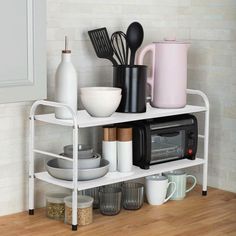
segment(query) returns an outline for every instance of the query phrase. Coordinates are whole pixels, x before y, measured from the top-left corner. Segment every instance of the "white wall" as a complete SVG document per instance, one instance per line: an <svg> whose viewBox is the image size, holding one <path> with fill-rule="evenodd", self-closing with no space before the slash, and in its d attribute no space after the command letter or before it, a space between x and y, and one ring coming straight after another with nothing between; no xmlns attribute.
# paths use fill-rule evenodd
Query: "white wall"
<svg viewBox="0 0 236 236"><path fill-rule="evenodd" d="M47 36L48 42L48 99L54 99L54 76L56 67L60 60L60 52L63 46L64 35L68 35L71 41L73 60L78 72L79 86L106 85L111 85L112 79L111 65L109 61L97 59L87 35L87 30L99 27L107 26L109 33L119 29L125 30L132 21L137 20L142 23L145 31L145 44L170 36L176 35L178 39L190 40L192 44L189 53L189 75L188 82L190 88L200 89L208 94L211 104L211 119L209 163L209 185L223 189L236 192L236 97L235 93L236 89L235 75L236 71L236 1L232 0L139 0L83 0L48 0ZM28 116L31 103L0 104L0 145L1 149L0 166L0 216L27 209L27 171L28 153L27 149L28 141ZM66 128L38 124L37 141L38 145L50 151L61 152L63 146L71 142L70 130ZM91 143L98 150L100 146L99 132L89 129L83 131L81 141ZM37 187L37 204L42 205L45 184L38 182ZM43 169L43 160L37 160L37 169ZM197 174L201 168L193 168L192 172ZM46 185L47 190L52 187L50 185Z"/></svg>

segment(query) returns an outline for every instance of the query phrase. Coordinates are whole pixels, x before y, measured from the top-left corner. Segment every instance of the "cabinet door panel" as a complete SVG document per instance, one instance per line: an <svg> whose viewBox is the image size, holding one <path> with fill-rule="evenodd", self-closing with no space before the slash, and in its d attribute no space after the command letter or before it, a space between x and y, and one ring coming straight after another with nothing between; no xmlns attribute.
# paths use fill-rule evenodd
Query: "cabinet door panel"
<svg viewBox="0 0 236 236"><path fill-rule="evenodd" d="M26 101L46 98L46 19L46 0L0 0L0 28L1 32L0 47L0 103L22 101Z"/></svg>

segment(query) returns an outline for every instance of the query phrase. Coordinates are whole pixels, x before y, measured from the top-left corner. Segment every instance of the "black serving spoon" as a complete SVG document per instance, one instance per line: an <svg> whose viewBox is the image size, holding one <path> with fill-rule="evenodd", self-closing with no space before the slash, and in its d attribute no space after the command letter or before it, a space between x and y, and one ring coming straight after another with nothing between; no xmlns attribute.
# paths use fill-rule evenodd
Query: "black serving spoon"
<svg viewBox="0 0 236 236"><path fill-rule="evenodd" d="M135 59L135 54L137 50L141 45L143 41L144 35L144 33L143 28L141 24L137 22L134 22L130 24L127 30L126 35L127 44L130 49L131 53L129 65L134 65Z"/></svg>

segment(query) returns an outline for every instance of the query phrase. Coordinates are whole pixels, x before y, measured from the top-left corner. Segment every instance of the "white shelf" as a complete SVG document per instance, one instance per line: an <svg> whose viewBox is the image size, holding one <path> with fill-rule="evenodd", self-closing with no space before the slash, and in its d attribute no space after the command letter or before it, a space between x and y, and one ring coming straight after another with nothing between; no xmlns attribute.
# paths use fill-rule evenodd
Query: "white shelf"
<svg viewBox="0 0 236 236"><path fill-rule="evenodd" d="M83 190L106 185L140 178L155 174L186 168L199 165L203 165L203 195L206 195L207 191L207 178L208 156L209 124L209 101L207 97L202 91L187 89L187 95L198 95L203 101L205 106L199 106L187 105L183 108L177 109L160 109L151 107L149 103L147 105L147 111L144 113L115 113L111 116L106 118L98 118L92 117L84 110L79 110L76 117L72 110L68 105L60 103L45 100L37 101L32 105L30 113L30 121L29 166L29 213L32 214L34 209L34 200L35 178L45 182L73 190L73 196L72 207L73 211L72 224L72 230L75 230L77 225L77 216L76 212L77 206L77 190ZM128 173L112 172L107 173L104 177L88 181L68 181L57 179L51 176L46 172L34 173L34 152L53 156L54 157L58 157L58 155L35 149L35 120L52 124L61 125L71 127L75 126L73 130L73 144L75 148L78 144L78 128L82 128L107 125L134 121L173 116L185 114L197 113L200 112L204 112L205 121L204 134L199 136L204 139L204 157L193 160L184 159L150 166L150 169L146 170L140 169L139 167L133 166L132 172ZM45 106L55 108L61 108L68 109L73 115L73 119L70 120L56 119L54 113L39 115L34 115L38 106Z"/></svg>
<svg viewBox="0 0 236 236"><path fill-rule="evenodd" d="M114 113L112 116L104 118L98 118L92 117L84 110L82 110L78 111L77 116L78 117L77 122L79 128L91 127L112 124L127 122L154 118L165 117L176 115L186 114L199 112L206 111L206 107L201 106L197 106L187 105L183 108L175 109L164 109L154 108L147 104L147 111L144 113ZM54 113L49 114L37 115L35 117L36 120L53 124L61 125L66 126L73 126L73 121L71 120L56 119Z"/></svg>
<svg viewBox="0 0 236 236"><path fill-rule="evenodd" d="M194 159L196 160L191 160L185 159L154 165L150 166L150 169L146 170L142 169L138 167L134 166L132 172L128 173L114 172L110 172L105 175L105 176L94 180L86 181L78 181L78 190L83 190L114 183L135 179L151 175L165 172L194 166L199 165L201 165L205 163L204 159L198 158ZM49 183L67 188L72 189L73 189L73 183L72 181L68 181L57 179L51 176L46 172L41 172L39 173L35 173L36 178Z"/></svg>

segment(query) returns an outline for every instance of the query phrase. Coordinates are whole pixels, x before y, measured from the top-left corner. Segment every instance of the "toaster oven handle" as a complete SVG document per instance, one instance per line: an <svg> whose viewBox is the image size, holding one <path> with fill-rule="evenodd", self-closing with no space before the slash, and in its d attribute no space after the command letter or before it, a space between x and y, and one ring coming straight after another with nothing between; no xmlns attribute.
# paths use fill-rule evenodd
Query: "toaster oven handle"
<svg viewBox="0 0 236 236"><path fill-rule="evenodd" d="M158 134L159 136L164 137L174 137L179 135L179 132L173 132L169 133L166 133Z"/></svg>

